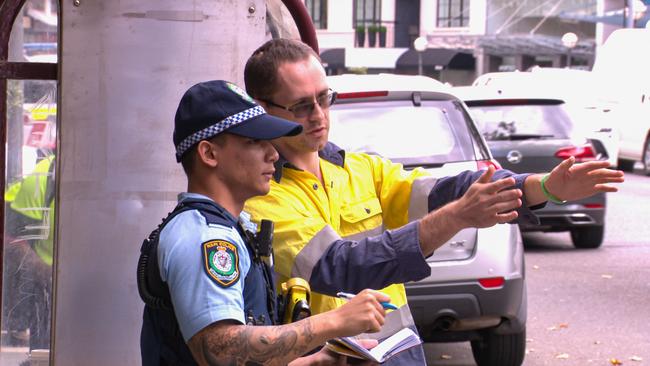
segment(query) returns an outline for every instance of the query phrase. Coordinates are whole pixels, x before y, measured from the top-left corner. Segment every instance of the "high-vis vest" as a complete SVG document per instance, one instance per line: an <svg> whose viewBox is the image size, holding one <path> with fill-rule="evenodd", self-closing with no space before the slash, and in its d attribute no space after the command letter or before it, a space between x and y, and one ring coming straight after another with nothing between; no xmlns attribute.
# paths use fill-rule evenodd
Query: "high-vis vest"
<svg viewBox="0 0 650 366"><path fill-rule="evenodd" d="M312 271L328 246L338 239L358 240L381 234L384 230L401 227L416 218L421 218L428 210L426 198L436 180L422 170L404 171L401 164L396 164L377 156L354 153L333 152L334 145L329 144L321 155L320 164L324 185L311 173L286 166L280 170L280 181L272 180L270 194L248 200L244 210L250 213L253 220L268 219L274 221L275 227L273 244L275 261L275 269L279 284L292 277L301 277L313 281ZM312 292L311 304L313 313L319 313L333 309L343 304L344 300ZM398 306L406 305L406 296L403 284L394 284L380 290L391 297L391 301ZM370 262L373 253L366 253ZM358 277L364 273L355 273Z"/></svg>
<svg viewBox="0 0 650 366"><path fill-rule="evenodd" d="M11 209L23 216L40 223L35 231L29 231L22 233L26 238L34 240L33 247L38 256L48 265L52 265L53 259L54 211L54 196L55 192L54 185L54 155L50 155L37 163L32 174L26 177L19 183L12 185L9 190L5 193L5 199L9 198L11 201Z"/></svg>
<svg viewBox="0 0 650 366"><path fill-rule="evenodd" d="M245 279L243 292L244 300L244 312L249 325L274 325L278 319L275 309L275 298L270 270L266 263L260 260L254 260L255 256L246 234L232 217L225 214L225 210L209 200L185 199L164 222L159 231L178 213L190 209L197 209L205 218L207 223L233 227L237 228L247 247L247 252L251 259L251 266ZM154 308L145 304L141 337L142 366L196 365L190 351L181 334L173 309Z"/></svg>

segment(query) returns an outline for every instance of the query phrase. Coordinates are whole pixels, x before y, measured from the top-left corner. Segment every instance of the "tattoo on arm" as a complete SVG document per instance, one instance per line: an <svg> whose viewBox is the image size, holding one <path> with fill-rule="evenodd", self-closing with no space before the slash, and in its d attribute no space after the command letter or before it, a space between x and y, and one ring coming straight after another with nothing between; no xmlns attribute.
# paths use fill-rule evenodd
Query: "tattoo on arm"
<svg viewBox="0 0 650 366"><path fill-rule="evenodd" d="M311 319L306 319L296 323L278 326L249 326L227 321L217 322L205 328L190 339L188 345L194 357L200 365L282 365L302 355L319 345L314 343L315 335Z"/></svg>

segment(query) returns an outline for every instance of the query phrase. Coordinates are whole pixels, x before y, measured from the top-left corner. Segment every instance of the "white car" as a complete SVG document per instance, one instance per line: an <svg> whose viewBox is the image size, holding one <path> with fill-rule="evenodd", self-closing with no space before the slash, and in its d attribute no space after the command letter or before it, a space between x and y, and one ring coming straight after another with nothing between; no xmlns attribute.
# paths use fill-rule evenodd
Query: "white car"
<svg viewBox="0 0 650 366"><path fill-rule="evenodd" d="M619 167L624 170L631 171L634 167L635 163L640 161L644 175L650 175L650 74L647 69L650 64L650 29L620 29L613 32L598 50L592 72L602 80L601 87L597 89L606 97L617 101L615 112L618 127L621 135L619 159Z"/></svg>
<svg viewBox="0 0 650 366"><path fill-rule="evenodd" d="M406 284L408 302L420 334L425 341L447 342L470 341L474 357L478 365L518 366L523 362L525 351L525 335L527 310L523 247L517 225L505 224L483 229L464 229L427 259L432 271L431 276L420 281ZM346 150L377 154L403 164L407 170L422 166L435 176L454 175L465 170L478 170L494 163L490 152L462 102L450 93L450 88L430 78L419 76L381 74L377 75L344 75L327 77L330 87L339 94L330 111L330 140Z"/></svg>

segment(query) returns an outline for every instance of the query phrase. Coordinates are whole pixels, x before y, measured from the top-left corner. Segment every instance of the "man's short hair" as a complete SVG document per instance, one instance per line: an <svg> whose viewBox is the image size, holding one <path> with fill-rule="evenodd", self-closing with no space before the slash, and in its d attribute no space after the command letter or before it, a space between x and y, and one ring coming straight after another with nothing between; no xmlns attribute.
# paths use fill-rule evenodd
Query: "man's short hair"
<svg viewBox="0 0 650 366"><path fill-rule="evenodd" d="M320 61L319 55L310 47L301 41L288 39L274 39L267 42L257 49L251 56L246 63L244 77L247 92L254 98L259 99L269 99L277 89L277 72L279 67L286 62L299 62L308 59L311 55Z"/></svg>

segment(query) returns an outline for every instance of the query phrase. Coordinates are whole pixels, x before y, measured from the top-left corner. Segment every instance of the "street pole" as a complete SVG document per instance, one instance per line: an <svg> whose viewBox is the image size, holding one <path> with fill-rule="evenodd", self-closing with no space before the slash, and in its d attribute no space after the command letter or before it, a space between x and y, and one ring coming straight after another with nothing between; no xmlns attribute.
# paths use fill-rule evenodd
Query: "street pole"
<svg viewBox="0 0 650 366"><path fill-rule="evenodd" d="M413 45L418 55L418 75L422 75L423 74L422 65L422 52L424 52L428 46L428 41L426 37L422 36L421 36L414 40Z"/></svg>

